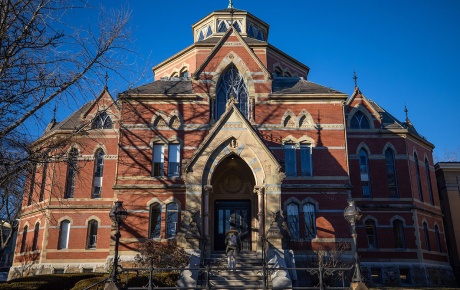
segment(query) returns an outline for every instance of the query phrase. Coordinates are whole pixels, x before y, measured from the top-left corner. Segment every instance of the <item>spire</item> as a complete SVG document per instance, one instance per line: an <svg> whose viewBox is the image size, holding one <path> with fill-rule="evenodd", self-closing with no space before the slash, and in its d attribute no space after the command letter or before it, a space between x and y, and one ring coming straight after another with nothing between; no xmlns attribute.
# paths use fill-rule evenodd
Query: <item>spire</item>
<svg viewBox="0 0 460 290"><path fill-rule="evenodd" d="M406 117L406 122L409 120L408 115L408 110L405 104L404 109L404 110Z"/></svg>
<svg viewBox="0 0 460 290"><path fill-rule="evenodd" d="M105 90L108 90L108 80L109 78L108 73L106 70L105 77L105 88L104 86Z"/></svg>
<svg viewBox="0 0 460 290"><path fill-rule="evenodd" d="M232 9L234 9L233 2L232 0L229 0L229 3L227 8Z"/></svg>
<svg viewBox="0 0 460 290"><path fill-rule="evenodd" d="M55 102L55 106L53 110L53 118L52 121L53 119L52 123L54 121L55 123L56 119L56 113L57 109L57 105Z"/></svg>
<svg viewBox="0 0 460 290"><path fill-rule="evenodd" d="M356 70L354 70L354 77L353 75L354 83L354 87L357 88L358 87L357 80L358 78L356 74Z"/></svg>

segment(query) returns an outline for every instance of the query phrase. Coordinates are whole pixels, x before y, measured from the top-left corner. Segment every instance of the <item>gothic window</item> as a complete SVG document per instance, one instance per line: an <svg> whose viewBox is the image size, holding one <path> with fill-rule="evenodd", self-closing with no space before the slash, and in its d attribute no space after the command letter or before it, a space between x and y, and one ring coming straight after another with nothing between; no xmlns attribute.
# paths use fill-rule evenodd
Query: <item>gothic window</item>
<svg viewBox="0 0 460 290"><path fill-rule="evenodd" d="M351 124L350 125L351 129L370 129L370 124L368 118L360 111L359 111L355 113L351 120Z"/></svg>
<svg viewBox="0 0 460 290"><path fill-rule="evenodd" d="M415 152L414 154L414 158L416 170L416 176L417 184L418 188L419 200L423 202L423 195L421 183L420 171L419 167L418 156Z"/></svg>
<svg viewBox="0 0 460 290"><path fill-rule="evenodd" d="M302 144L301 143L300 148L301 169L302 176L312 176L312 148L311 144Z"/></svg>
<svg viewBox="0 0 460 290"><path fill-rule="evenodd" d="M74 196L76 178L77 168L77 163L78 151L76 148L72 148L69 153L67 163L67 168L66 185L65 189L64 198L73 198Z"/></svg>
<svg viewBox="0 0 460 290"><path fill-rule="evenodd" d="M88 222L87 237L86 248L89 249L96 249L97 242L98 226L98 221L93 219Z"/></svg>
<svg viewBox="0 0 460 290"><path fill-rule="evenodd" d="M70 231L70 221L68 220L63 220L60 224L59 238L58 243L58 249L66 249L68 248L68 244Z"/></svg>
<svg viewBox="0 0 460 290"><path fill-rule="evenodd" d="M99 198L101 197L102 187L102 181L104 165L104 152L102 149L98 149L95 155L94 170L93 183L92 194L92 198Z"/></svg>
<svg viewBox="0 0 460 290"><path fill-rule="evenodd" d="M285 72L284 75L284 77L291 77L291 74L289 72Z"/></svg>
<svg viewBox="0 0 460 290"><path fill-rule="evenodd" d="M156 127L167 127L167 125L164 119L160 116L158 116L155 120L153 125Z"/></svg>
<svg viewBox="0 0 460 290"><path fill-rule="evenodd" d="M46 185L47 173L48 164L49 163L45 162L42 169L42 178L40 188L40 192L39 201L43 201L45 192Z"/></svg>
<svg viewBox="0 0 460 290"><path fill-rule="evenodd" d="M435 225L435 232L437 245L437 249L440 254L442 251L441 247L441 243L439 229L437 225Z"/></svg>
<svg viewBox="0 0 460 290"><path fill-rule="evenodd" d="M368 155L365 149L361 148L359 152L360 175L361 181L362 193L363 197L369 197L371 196L370 177L369 166L369 162Z"/></svg>
<svg viewBox="0 0 460 290"><path fill-rule="evenodd" d="M365 221L365 226L368 244L368 247L371 248L375 249L378 247L377 242L376 224L374 220L370 219L369 219Z"/></svg>
<svg viewBox="0 0 460 290"><path fill-rule="evenodd" d="M92 129L109 129L113 128L113 123L109 115L105 112L100 112L94 119L92 125Z"/></svg>
<svg viewBox="0 0 460 290"><path fill-rule="evenodd" d="M149 229L149 238L160 238L161 222L161 205L157 203L153 203L150 207Z"/></svg>
<svg viewBox="0 0 460 290"><path fill-rule="evenodd" d="M248 26L247 30L248 36L255 38L262 41L264 40L263 32L255 25L250 22L248 22Z"/></svg>
<svg viewBox="0 0 460 290"><path fill-rule="evenodd" d="M177 203L174 202L170 203L166 206L166 225L167 229L166 236L167 238L171 238L176 236L177 231L179 211L179 207Z"/></svg>
<svg viewBox="0 0 460 290"><path fill-rule="evenodd" d="M299 208L297 204L295 203L289 203L287 207L287 218L288 226L292 240L298 240L300 237L300 227L299 212Z"/></svg>
<svg viewBox="0 0 460 290"><path fill-rule="evenodd" d="M180 144L170 144L168 147L168 176L172 177L181 175L180 174Z"/></svg>
<svg viewBox="0 0 460 290"><path fill-rule="evenodd" d="M181 123L178 117L177 116L173 116L171 119L170 123L170 127L175 128L173 129L178 129L181 125Z"/></svg>
<svg viewBox="0 0 460 290"><path fill-rule="evenodd" d="M425 168L427 183L429 193L430 197L430 201L433 206L434 204L434 200L432 188L431 179L429 163L427 159L425 159Z"/></svg>
<svg viewBox="0 0 460 290"><path fill-rule="evenodd" d="M312 203L307 203L303 205L304 218L305 226L305 237L308 239L312 239L316 237L316 214L315 205Z"/></svg>
<svg viewBox="0 0 460 290"><path fill-rule="evenodd" d="M185 78L189 76L189 73L187 69L183 69L180 73L180 77L183 78Z"/></svg>
<svg viewBox="0 0 460 290"><path fill-rule="evenodd" d="M425 242L425 246L427 251L431 251L430 241L429 238L429 234L428 227L426 222L424 222L423 225L423 229Z"/></svg>
<svg viewBox="0 0 460 290"><path fill-rule="evenodd" d="M404 226L402 221L397 219L393 221L393 230L394 234L395 248L405 248L405 243Z"/></svg>
<svg viewBox="0 0 460 290"><path fill-rule="evenodd" d="M296 176L297 174L296 152L295 144L286 144L284 145L285 165L285 172L286 176Z"/></svg>
<svg viewBox="0 0 460 290"><path fill-rule="evenodd" d="M291 128L295 128L296 126L294 119L290 116L287 116L284 121L284 127Z"/></svg>
<svg viewBox="0 0 460 290"><path fill-rule="evenodd" d="M28 226L26 225L23 230L23 234L21 244L21 248L20 252L23 253L26 251L27 235L28 230Z"/></svg>
<svg viewBox="0 0 460 290"><path fill-rule="evenodd" d="M36 251L37 249L38 241L39 229L39 225L40 227L39 223L36 223L34 230L34 234L32 247L32 251Z"/></svg>
<svg viewBox="0 0 460 290"><path fill-rule="evenodd" d="M242 74L238 70L232 62L225 72L221 76L218 82L216 92L216 111L215 117L217 121L225 111L227 102L231 97L235 98L237 107L245 118L249 117L248 105L249 97L248 90Z"/></svg>
<svg viewBox="0 0 460 290"><path fill-rule="evenodd" d="M225 21L221 21L218 26L218 32L224 32L228 29L227 28Z"/></svg>
<svg viewBox="0 0 460 290"><path fill-rule="evenodd" d="M164 145L162 144L154 144L153 147L152 174L152 176L163 176L164 174Z"/></svg>
<svg viewBox="0 0 460 290"><path fill-rule="evenodd" d="M275 76L278 77L282 77L282 69L278 66L276 66L275 69Z"/></svg>
<svg viewBox="0 0 460 290"><path fill-rule="evenodd" d="M389 147L385 152L385 157L386 169L388 186L389 194L390 197L398 197L397 179L395 163L394 152Z"/></svg>

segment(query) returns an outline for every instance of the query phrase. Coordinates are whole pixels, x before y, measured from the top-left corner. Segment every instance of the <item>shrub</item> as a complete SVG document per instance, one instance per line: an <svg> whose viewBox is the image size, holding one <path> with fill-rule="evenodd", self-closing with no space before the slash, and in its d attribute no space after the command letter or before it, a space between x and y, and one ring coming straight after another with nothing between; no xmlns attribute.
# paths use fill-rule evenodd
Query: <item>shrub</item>
<svg viewBox="0 0 460 290"><path fill-rule="evenodd" d="M40 290L59 289L66 290L71 289L77 282L81 280L95 277L99 277L100 280L103 275L94 273L79 273L75 274L66 274L44 275L31 276L18 278L4 283L0 285L0 289L11 290Z"/></svg>
<svg viewBox="0 0 460 290"><path fill-rule="evenodd" d="M153 263L153 268L180 268L184 267L188 265L190 260L188 255L182 247L177 246L176 242L172 240L169 240L165 242L156 241L152 240L148 240L139 244L139 254L135 258L136 263L142 267L149 267Z"/></svg>

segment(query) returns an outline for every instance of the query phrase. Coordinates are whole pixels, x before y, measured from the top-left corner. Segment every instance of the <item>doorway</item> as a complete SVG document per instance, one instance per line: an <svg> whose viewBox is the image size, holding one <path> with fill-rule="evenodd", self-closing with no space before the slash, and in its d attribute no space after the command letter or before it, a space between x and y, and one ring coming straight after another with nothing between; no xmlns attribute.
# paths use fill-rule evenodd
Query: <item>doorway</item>
<svg viewBox="0 0 460 290"><path fill-rule="evenodd" d="M248 200L216 200L214 206L215 210L214 223L214 250L219 251L224 251L226 247L225 242L225 233L233 227L239 231L242 244L242 250L251 250L251 202Z"/></svg>

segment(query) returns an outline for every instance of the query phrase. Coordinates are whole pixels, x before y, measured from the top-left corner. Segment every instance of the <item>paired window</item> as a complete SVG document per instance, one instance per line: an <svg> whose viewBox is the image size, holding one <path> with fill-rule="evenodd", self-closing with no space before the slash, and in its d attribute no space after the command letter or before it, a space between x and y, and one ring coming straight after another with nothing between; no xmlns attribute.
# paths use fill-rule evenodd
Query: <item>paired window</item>
<svg viewBox="0 0 460 290"><path fill-rule="evenodd" d="M385 157L386 169L388 186L389 196L392 197L398 197L397 177L396 172L395 161L394 152L389 147L385 152Z"/></svg>
<svg viewBox="0 0 460 290"><path fill-rule="evenodd" d="M415 153L414 152L414 156L416 171L416 177L418 189L419 196L419 200L423 202L423 196L421 182L420 172L418 159L418 155Z"/></svg>
<svg viewBox="0 0 460 290"><path fill-rule="evenodd" d="M28 226L26 225L23 230L23 234L21 244L21 248L20 252L23 253L26 251L27 235L28 230Z"/></svg>
<svg viewBox="0 0 460 290"><path fill-rule="evenodd" d="M68 159L67 162L67 169L66 184L64 198L73 198L74 196L76 178L77 168L77 162L78 152L76 148L72 148L69 153Z"/></svg>
<svg viewBox="0 0 460 290"><path fill-rule="evenodd" d="M180 144L168 144L168 176L173 177L180 176L180 152L181 148ZM152 171L152 176L157 177L164 176L164 144L153 144Z"/></svg>
<svg viewBox="0 0 460 290"><path fill-rule="evenodd" d="M369 219L365 221L365 226L368 244L368 248L377 249L378 247L377 241L376 224L374 220L370 219Z"/></svg>
<svg viewBox="0 0 460 290"><path fill-rule="evenodd" d="M292 202L287 205L287 218L288 226L291 236L292 240L299 240L301 237L301 233L300 228L301 218L300 214L303 213L303 221L304 235L306 239L314 239L316 236L316 209L314 203L307 203L302 206L302 213L299 212L299 204Z"/></svg>
<svg viewBox="0 0 460 290"><path fill-rule="evenodd" d="M98 149L95 155L94 170L93 182L92 193L92 198L99 198L101 197L102 187L102 183L104 164L104 152L102 149Z"/></svg>
<svg viewBox="0 0 460 290"><path fill-rule="evenodd" d="M68 220L63 220L60 224L59 234L58 245L58 249L66 249L68 248L68 244L70 231L70 221Z"/></svg>
<svg viewBox="0 0 460 290"><path fill-rule="evenodd" d="M236 102L236 106L244 117L249 118L249 95L247 86L244 80L243 76L238 70L232 62L224 73L223 72L219 79L216 89L216 95L215 116L214 116L217 121L225 111L227 102L231 97L235 98Z"/></svg>
<svg viewBox="0 0 460 290"><path fill-rule="evenodd" d="M431 179L429 164L428 160L426 158L425 161L425 169L427 181L427 183L430 199L431 204L434 205L434 200L432 188Z"/></svg>
<svg viewBox="0 0 460 290"><path fill-rule="evenodd" d="M425 244L426 250L431 251L430 241L429 238L429 234L428 227L426 222L424 222L423 225L423 229L425 241Z"/></svg>
<svg viewBox="0 0 460 290"><path fill-rule="evenodd" d="M113 123L109 115L105 112L100 112L94 119L92 125L92 129L112 129L113 127Z"/></svg>
<svg viewBox="0 0 460 290"><path fill-rule="evenodd" d="M153 203L155 204L150 205L150 209L149 230L149 238L160 238L161 230L161 205L157 203Z"/></svg>
<svg viewBox="0 0 460 290"><path fill-rule="evenodd" d="M437 225L435 225L435 233L437 245L437 249L440 254L442 252L441 243L439 229Z"/></svg>
<svg viewBox="0 0 460 290"><path fill-rule="evenodd" d="M400 220L394 220L393 223L393 230L394 234L395 248L405 248L405 243L404 226L402 221Z"/></svg>
<svg viewBox="0 0 460 290"><path fill-rule="evenodd" d="M353 115L353 116L351 120L350 127L352 129L370 129L370 123L368 119L364 114L363 112L359 111Z"/></svg>
<svg viewBox="0 0 460 290"><path fill-rule="evenodd" d="M96 249L97 242L98 222L97 220L91 220L88 222L87 237L86 248L89 249Z"/></svg>
<svg viewBox="0 0 460 290"><path fill-rule="evenodd" d="M311 144L302 144L298 147L294 144L288 144L290 143L284 145L285 165L285 172L287 176L297 176L297 159L298 151L300 151L301 175L304 176L312 176L312 148Z"/></svg>
<svg viewBox="0 0 460 290"><path fill-rule="evenodd" d="M38 243L39 227L40 226L39 223L36 223L34 230L34 234L32 247L32 251L36 251L37 249Z"/></svg>
<svg viewBox="0 0 460 290"><path fill-rule="evenodd" d="M361 148L359 152L360 177L361 181L362 193L363 197L371 197L370 175L369 166L369 162L368 155L365 149Z"/></svg>

